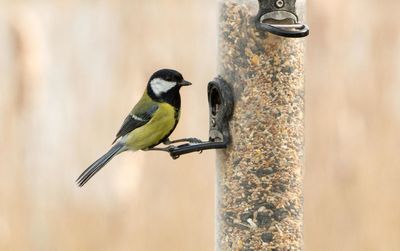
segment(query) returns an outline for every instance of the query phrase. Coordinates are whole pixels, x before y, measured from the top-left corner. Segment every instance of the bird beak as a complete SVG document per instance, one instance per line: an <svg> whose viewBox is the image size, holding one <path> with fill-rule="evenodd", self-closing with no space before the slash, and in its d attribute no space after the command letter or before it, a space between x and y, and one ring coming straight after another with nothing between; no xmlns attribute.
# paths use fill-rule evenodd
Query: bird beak
<svg viewBox="0 0 400 251"><path fill-rule="evenodd" d="M180 82L180 85L183 86L188 86L192 85L192 83L188 81L184 80Z"/></svg>

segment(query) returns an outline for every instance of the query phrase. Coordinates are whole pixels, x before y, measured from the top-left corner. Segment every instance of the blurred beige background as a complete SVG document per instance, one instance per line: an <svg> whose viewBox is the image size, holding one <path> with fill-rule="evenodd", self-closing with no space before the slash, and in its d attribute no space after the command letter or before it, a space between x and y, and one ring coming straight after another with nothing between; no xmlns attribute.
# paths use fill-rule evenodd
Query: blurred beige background
<svg viewBox="0 0 400 251"><path fill-rule="evenodd" d="M214 236L214 155L212 151L184 156L174 162L164 153L127 153L120 155L81 190L73 182L81 172L107 149L126 114L141 95L149 75L158 68L169 67L179 69L195 85L182 91L183 107L181 122L174 134L175 138L186 136L207 138L208 120L206 85L216 74L217 20L218 3L213 0L159 0L137 1L125 0L91 1L61 0L55 1L1 0L0 5L0 250L213 250ZM400 2L387 0L325 1L308 0L308 21L312 34L307 38L306 127L305 222L305 250L398 250L400 246L400 144L399 140L400 118L400 30L395 12L400 6Z"/></svg>

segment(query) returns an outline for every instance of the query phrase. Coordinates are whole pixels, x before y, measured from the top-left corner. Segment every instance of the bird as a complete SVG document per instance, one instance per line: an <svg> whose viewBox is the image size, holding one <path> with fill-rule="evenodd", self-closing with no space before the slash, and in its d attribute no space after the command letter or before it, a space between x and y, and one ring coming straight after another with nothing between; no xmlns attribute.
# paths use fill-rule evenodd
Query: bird
<svg viewBox="0 0 400 251"><path fill-rule="evenodd" d="M92 164L80 175L76 181L80 188L109 162L112 158L121 153L129 150L133 151L144 150L156 150L167 151L169 148L155 148L158 144L163 143L167 145L178 142L185 141L190 141L193 139L181 139L173 141L169 140L169 137L176 127L180 117L181 101L180 91L181 87L191 85L191 82L185 80L180 72L172 69L162 69L153 73L148 81L147 86L141 98L128 115L123 122L121 127L117 133L110 150Z"/></svg>

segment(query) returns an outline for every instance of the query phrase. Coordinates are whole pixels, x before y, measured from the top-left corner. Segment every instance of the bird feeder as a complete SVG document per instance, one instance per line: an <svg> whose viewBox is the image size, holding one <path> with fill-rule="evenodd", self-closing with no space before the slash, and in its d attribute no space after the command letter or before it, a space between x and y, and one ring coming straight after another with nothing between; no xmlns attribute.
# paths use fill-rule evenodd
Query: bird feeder
<svg viewBox="0 0 400 251"><path fill-rule="evenodd" d="M309 32L308 26L303 23L305 0L258 0L225 0L220 3L219 36L218 77L209 83L208 92L210 111L210 136L207 142L189 140L190 143L178 146L171 146L168 150L174 159L183 154L210 149L217 149L217 204L216 250L302 250L303 242L302 226L303 218L303 198L302 189L304 158L304 38Z"/></svg>
<svg viewBox="0 0 400 251"><path fill-rule="evenodd" d="M217 217L216 242L217 250L301 250L303 245L302 231L303 209L303 198L302 189L304 158L304 39L300 38L308 35L308 27L302 22L305 0L254 1L227 0L221 2L219 25L219 75L232 87L235 105L232 117L229 123L231 142L226 150L217 150Z"/></svg>

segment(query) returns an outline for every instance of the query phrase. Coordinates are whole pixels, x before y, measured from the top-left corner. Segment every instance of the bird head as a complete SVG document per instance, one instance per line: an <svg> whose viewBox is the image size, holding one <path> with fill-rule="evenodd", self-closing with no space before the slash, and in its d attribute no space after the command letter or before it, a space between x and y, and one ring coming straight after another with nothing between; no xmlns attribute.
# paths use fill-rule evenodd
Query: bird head
<svg viewBox="0 0 400 251"><path fill-rule="evenodd" d="M192 84L184 79L181 73L171 69L163 69L158 71L157 71L151 76L147 87L147 91L150 96L156 99L163 100L168 99L179 98L179 91L182 86L188 86Z"/></svg>

